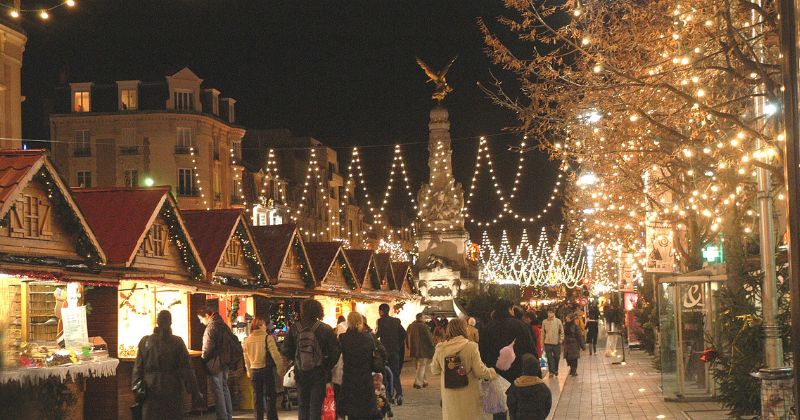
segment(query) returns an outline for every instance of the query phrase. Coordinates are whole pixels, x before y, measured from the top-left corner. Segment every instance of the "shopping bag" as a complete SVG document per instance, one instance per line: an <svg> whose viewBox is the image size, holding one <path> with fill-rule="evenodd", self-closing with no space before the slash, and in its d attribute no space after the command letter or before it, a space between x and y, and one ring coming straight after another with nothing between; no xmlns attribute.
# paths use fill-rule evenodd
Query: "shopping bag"
<svg viewBox="0 0 800 420"><path fill-rule="evenodd" d="M481 389L483 412L492 414L508 412L506 391L510 387L510 383L503 377L498 375L496 378L490 381L483 381L481 384L482 389Z"/></svg>
<svg viewBox="0 0 800 420"><path fill-rule="evenodd" d="M294 366L292 366L286 373L284 376L283 381L283 386L286 388L296 388L295 371Z"/></svg>
<svg viewBox="0 0 800 420"><path fill-rule="evenodd" d="M326 395L325 399L323 403L322 412L322 420L337 420L336 411L335 397L333 388L331 384L328 384L326 388Z"/></svg>

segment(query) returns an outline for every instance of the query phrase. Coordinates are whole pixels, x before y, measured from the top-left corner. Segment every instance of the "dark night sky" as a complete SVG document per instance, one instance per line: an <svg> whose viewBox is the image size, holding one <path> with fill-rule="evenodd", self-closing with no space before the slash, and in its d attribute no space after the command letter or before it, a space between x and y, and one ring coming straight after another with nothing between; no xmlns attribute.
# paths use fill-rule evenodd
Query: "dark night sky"
<svg viewBox="0 0 800 420"><path fill-rule="evenodd" d="M223 95L237 99L237 122L249 128L287 128L297 135L311 135L334 147L426 141L431 86L415 62L416 55L438 69L454 54L460 56L447 77L455 91L445 101L450 112L456 178L468 189L479 135L490 135L501 183L510 189L515 161L505 146L519 143L519 135L503 130L516 124L514 116L491 103L475 84L490 81L490 71L508 78L508 74L490 64L475 20L480 16L489 21L504 12L500 0L351 0L347 1L183 0L79 0L75 10L56 10L47 24L30 15L23 24L29 36L23 71L25 138L47 138L45 105L61 72L66 72L68 81L157 80L169 70L188 66L204 80L204 85L220 89ZM531 214L543 206L553 187L556 166L537 151L528 156L518 211ZM388 174L381 170L390 164L392 147L370 149L362 159L370 176L369 187L373 196L383 191ZM415 187L427 177L425 144L404 147ZM480 206L487 215L498 208L493 200ZM340 155L349 160L349 150L340 149Z"/></svg>

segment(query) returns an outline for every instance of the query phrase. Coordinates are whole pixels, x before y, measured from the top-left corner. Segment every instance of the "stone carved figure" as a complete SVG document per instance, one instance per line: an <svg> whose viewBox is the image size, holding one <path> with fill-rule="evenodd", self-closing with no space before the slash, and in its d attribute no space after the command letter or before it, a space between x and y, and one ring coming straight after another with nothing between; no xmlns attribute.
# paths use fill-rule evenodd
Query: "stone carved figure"
<svg viewBox="0 0 800 420"><path fill-rule="evenodd" d="M425 184L420 192L419 201L425 204L422 208L420 215L421 219L426 222L435 222L439 221L454 224L460 224L462 219L463 195L461 191L460 184L456 184L454 189L449 188L445 189L432 189L429 185Z"/></svg>
<svg viewBox="0 0 800 420"><path fill-rule="evenodd" d="M453 89L448 84L445 77L450 68L458 56L452 58L448 64L439 72L435 72L430 69L428 65L419 58L416 58L417 63L423 70L429 78L428 82L432 82L437 86L432 96L433 99L440 103L444 100L444 99Z"/></svg>

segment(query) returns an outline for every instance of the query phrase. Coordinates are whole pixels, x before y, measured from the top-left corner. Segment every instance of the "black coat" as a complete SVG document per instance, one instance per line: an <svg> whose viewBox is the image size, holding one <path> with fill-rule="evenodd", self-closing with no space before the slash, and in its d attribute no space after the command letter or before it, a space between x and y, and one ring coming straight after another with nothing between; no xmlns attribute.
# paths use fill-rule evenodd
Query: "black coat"
<svg viewBox="0 0 800 420"><path fill-rule="evenodd" d="M388 353L397 353L403 351L406 337L406 331L401 324L400 320L397 318L386 316L378 318L377 324L376 335L380 340Z"/></svg>
<svg viewBox="0 0 800 420"><path fill-rule="evenodd" d="M306 384L317 383L321 382L328 383L332 381L332 370L338 361L340 354L340 349L338 340L334 331L331 327L323 322L321 322L315 331L315 336L319 344L322 351L323 357L322 365L314 369L307 372L303 372L299 370L295 371L297 381ZM295 355L297 347L297 340L300 328L311 327L317 321L301 321L290 329L289 333L286 337L282 351L283 355L291 360L295 360Z"/></svg>
<svg viewBox="0 0 800 420"><path fill-rule="evenodd" d="M499 354L500 350L516 339L514 350L516 358L508 371L497 370L496 372L512 383L521 373L521 356L526 353L533 354L534 344L531 327L527 324L518 319L507 316L495 319L488 323L481 333L479 343L481 358L484 363L489 367L495 367Z"/></svg>
<svg viewBox="0 0 800 420"><path fill-rule="evenodd" d="M341 394L339 401L340 406L337 411L342 414L357 418L370 417L376 415L377 407L372 375L372 354L376 347L376 341L370 332L359 332L349 329L338 337L344 361Z"/></svg>
<svg viewBox="0 0 800 420"><path fill-rule="evenodd" d="M552 395L547 385L533 378L540 379L537 377L530 377L524 376L511 385L507 391L507 402L509 410L509 415L511 420L545 420L548 416L550 412L552 404Z"/></svg>
<svg viewBox="0 0 800 420"><path fill-rule="evenodd" d="M566 323L565 329L564 350L564 358L568 360L572 360L580 358L581 350L585 349L585 345L584 340L579 328L573 321Z"/></svg>

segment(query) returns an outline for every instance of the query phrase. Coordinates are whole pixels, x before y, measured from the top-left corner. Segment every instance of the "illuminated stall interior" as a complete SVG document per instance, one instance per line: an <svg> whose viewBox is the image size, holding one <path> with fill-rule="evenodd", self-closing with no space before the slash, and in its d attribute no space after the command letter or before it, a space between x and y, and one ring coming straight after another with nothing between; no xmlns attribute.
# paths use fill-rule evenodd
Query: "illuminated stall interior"
<svg viewBox="0 0 800 420"><path fill-rule="evenodd" d="M188 291L168 284L160 284L132 281L120 281L118 297L119 312L118 317L118 354L120 358L136 358L138 345L142 337L152 334L155 327L157 314L163 310L168 310L172 315L172 333L182 338L185 343L189 343L189 320Z"/></svg>

